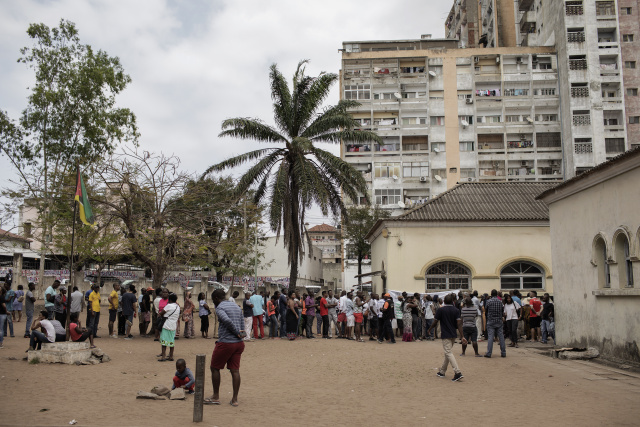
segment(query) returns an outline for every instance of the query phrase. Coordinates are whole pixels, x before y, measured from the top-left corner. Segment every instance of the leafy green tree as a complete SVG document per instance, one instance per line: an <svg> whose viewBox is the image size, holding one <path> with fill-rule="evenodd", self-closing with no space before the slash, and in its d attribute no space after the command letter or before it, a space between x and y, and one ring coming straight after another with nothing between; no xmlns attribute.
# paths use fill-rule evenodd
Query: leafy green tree
<svg viewBox="0 0 640 427"><path fill-rule="evenodd" d="M254 162L253 166L241 177L236 188L236 194L245 194L255 186L254 202L267 204L270 228L279 237L282 230L290 268L290 287L295 290L298 273L298 263L304 253L304 222L306 210L316 202L324 215L346 214L341 193L355 200L359 194L367 195L365 178L348 163L328 152L317 147L315 143L324 142L331 143L381 141L378 135L369 131L356 130L358 124L347 111L360 104L351 100L342 100L336 105L321 110L322 105L329 93L331 87L338 79L337 74L323 73L316 77L305 76L305 64L309 61L300 61L293 77L291 89L275 63L270 68L271 93L276 127L266 124L259 119L243 118L226 119L222 124L221 137L227 136L276 144L280 147L258 149L226 160L207 169L204 175L235 167L248 162Z"/></svg>
<svg viewBox="0 0 640 427"><path fill-rule="evenodd" d="M343 221L344 226L342 230L344 239L347 241L347 256L350 258L356 258L358 262L358 275L362 274L362 260L371 256L371 246L365 238L378 220L384 219L389 217L390 213L376 206L372 209L366 206L351 206L346 209L348 214ZM361 284L362 279L360 276L357 283Z"/></svg>
<svg viewBox="0 0 640 427"><path fill-rule="evenodd" d="M129 109L116 107L116 97L131 81L117 57L111 57L104 51L95 51L88 45L81 44L75 24L63 19L57 27L51 28L43 24L31 24L26 32L34 42L33 47L23 47L19 61L35 72L35 82L31 87L27 105L18 121L10 119L6 112L0 112L0 150L15 167L17 179L10 182L18 188L12 188L9 194L19 199L26 199L38 210L42 229L42 258L50 247L51 237L56 220L51 217L53 201L61 195L55 191L64 187L60 181L79 165L88 166L114 151L118 144L124 142L137 144L138 133L135 116ZM42 275L45 262L41 262Z"/></svg>

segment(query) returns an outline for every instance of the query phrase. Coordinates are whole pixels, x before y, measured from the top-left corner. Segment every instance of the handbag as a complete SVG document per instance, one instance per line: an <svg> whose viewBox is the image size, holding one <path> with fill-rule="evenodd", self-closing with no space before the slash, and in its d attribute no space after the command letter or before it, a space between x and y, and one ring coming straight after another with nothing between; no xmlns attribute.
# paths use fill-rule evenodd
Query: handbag
<svg viewBox="0 0 640 427"><path fill-rule="evenodd" d="M171 316L177 309L174 309L174 310L170 315L166 317L164 316L158 317L157 321L156 322L157 329L162 329L165 322L167 318Z"/></svg>
<svg viewBox="0 0 640 427"><path fill-rule="evenodd" d="M16 300L21 303L24 301L24 295L21 296Z"/></svg>

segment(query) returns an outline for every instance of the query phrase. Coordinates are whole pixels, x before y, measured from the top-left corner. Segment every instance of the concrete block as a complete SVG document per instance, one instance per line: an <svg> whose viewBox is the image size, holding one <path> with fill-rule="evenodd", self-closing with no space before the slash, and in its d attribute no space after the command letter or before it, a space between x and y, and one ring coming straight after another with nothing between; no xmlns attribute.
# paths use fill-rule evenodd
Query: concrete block
<svg viewBox="0 0 640 427"><path fill-rule="evenodd" d="M82 350L91 348L89 342L72 342L68 341L70 342L65 342L45 343L42 344L42 350L63 351Z"/></svg>
<svg viewBox="0 0 640 427"><path fill-rule="evenodd" d="M139 399L161 400L165 400L168 399L164 396L160 396L153 393L141 391L138 391L136 398Z"/></svg>
<svg viewBox="0 0 640 427"><path fill-rule="evenodd" d="M176 389L171 390L169 397L170 400L184 400L186 399L186 395L184 389L180 388L176 388Z"/></svg>
<svg viewBox="0 0 640 427"><path fill-rule="evenodd" d="M28 351L28 362L37 359L42 363L54 363L73 364L87 362L94 364L96 363L89 360L92 356L92 351L89 347L89 343L77 342L59 342L53 343L43 344L41 350ZM93 360L100 364L100 360L94 357Z"/></svg>

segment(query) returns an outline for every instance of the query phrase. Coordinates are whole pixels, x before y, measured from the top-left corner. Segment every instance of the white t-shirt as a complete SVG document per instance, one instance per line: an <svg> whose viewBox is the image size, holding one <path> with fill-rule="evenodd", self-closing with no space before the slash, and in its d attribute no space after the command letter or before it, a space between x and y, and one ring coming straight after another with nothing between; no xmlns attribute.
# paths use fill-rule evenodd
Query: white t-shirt
<svg viewBox="0 0 640 427"><path fill-rule="evenodd" d="M56 335L55 333L55 329L53 325L50 320L44 319L40 321L41 326L45 328L46 334L45 334L49 342L55 342Z"/></svg>
<svg viewBox="0 0 640 427"><path fill-rule="evenodd" d="M377 312L378 318L382 318L383 316L382 309L384 306L385 301L382 297L381 299L377 300L377 304L378 308Z"/></svg>
<svg viewBox="0 0 640 427"><path fill-rule="evenodd" d="M482 316L482 312L480 306L480 301L477 297L473 296L472 299L473 305L476 307L478 316Z"/></svg>
<svg viewBox="0 0 640 427"><path fill-rule="evenodd" d="M340 296L338 307L338 312L344 312L345 310L346 300L348 299L346 295L345 295L341 297Z"/></svg>
<svg viewBox="0 0 640 427"><path fill-rule="evenodd" d="M165 313L164 316L166 319L162 329L172 330L176 330L178 320L180 315L180 307L175 303L168 303L164 308Z"/></svg>
<svg viewBox="0 0 640 427"><path fill-rule="evenodd" d="M158 296L154 299L153 304L156 313L159 313L159 304L162 298L161 296Z"/></svg>
<svg viewBox="0 0 640 427"><path fill-rule="evenodd" d="M433 302L431 301L426 301L424 312L425 312L425 319L429 320L430 319L434 319L434 314L432 309L433 305Z"/></svg>
<svg viewBox="0 0 640 427"><path fill-rule="evenodd" d="M506 320L516 320L518 319L517 308L518 310L521 306L514 301L512 304L505 304L504 308L504 312L506 317Z"/></svg>

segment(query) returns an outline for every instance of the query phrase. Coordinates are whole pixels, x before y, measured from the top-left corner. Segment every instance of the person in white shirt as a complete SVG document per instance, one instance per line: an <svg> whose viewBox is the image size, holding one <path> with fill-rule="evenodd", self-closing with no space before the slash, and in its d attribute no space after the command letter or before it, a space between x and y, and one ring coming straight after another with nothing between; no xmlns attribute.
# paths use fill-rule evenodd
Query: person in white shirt
<svg viewBox="0 0 640 427"><path fill-rule="evenodd" d="M338 324L338 316L337 312L338 306L339 301L333 295L333 291L329 289L328 293L328 297L326 300L328 305L329 327L329 337L332 338L332 330L335 329L337 335L339 335Z"/></svg>
<svg viewBox="0 0 640 427"><path fill-rule="evenodd" d="M49 314L47 310L42 310L37 318L31 327L31 332L30 343L28 351L41 349L42 343L53 343L56 339L56 334L54 326L48 319ZM40 331L36 329L42 329Z"/></svg>
<svg viewBox="0 0 640 427"><path fill-rule="evenodd" d="M159 312L159 316L163 316L165 319L160 336L160 341L162 348L160 358L158 361L162 362L165 361L173 361L173 357L175 341L175 336L178 325L178 321L180 317L180 308L177 302L177 295L172 292L169 296L169 301L165 307ZM169 358L166 357L166 348L169 347Z"/></svg>
<svg viewBox="0 0 640 427"><path fill-rule="evenodd" d="M434 305L432 299L433 299L430 295L426 295L424 299L425 303L425 310L424 308L426 327L425 332L429 330L434 321ZM431 333L426 334L426 340L434 340L434 331L429 332Z"/></svg>
<svg viewBox="0 0 640 427"><path fill-rule="evenodd" d="M369 340L372 341L377 339L378 321L378 298L377 294L372 294L369 300L366 305L368 310L369 330Z"/></svg>
<svg viewBox="0 0 640 427"><path fill-rule="evenodd" d="M345 311L346 305L347 296L347 292L344 290L342 290L338 305L338 316L339 334L338 338L346 338L346 326L347 320Z"/></svg>

